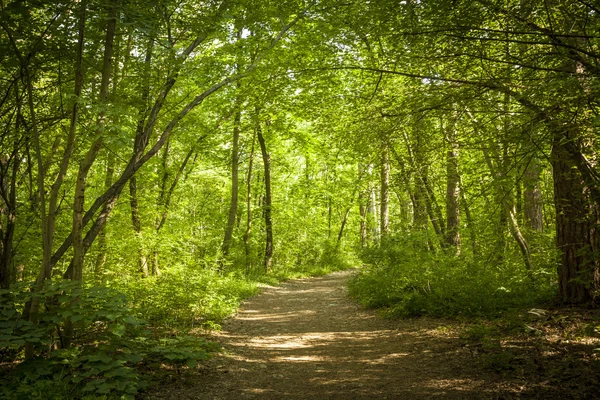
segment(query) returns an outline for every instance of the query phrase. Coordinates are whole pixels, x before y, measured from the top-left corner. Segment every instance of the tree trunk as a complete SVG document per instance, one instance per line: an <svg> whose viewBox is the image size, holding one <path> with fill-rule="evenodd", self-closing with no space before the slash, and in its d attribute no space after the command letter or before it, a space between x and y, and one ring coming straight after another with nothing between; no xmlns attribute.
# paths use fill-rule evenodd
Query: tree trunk
<svg viewBox="0 0 600 400"><path fill-rule="evenodd" d="M102 145L104 136L103 131L105 124L105 112L101 111L98 117L96 131L97 138L92 145L86 154L79 167L74 195L73 216L73 264L72 273L70 279L81 281L83 273L83 264L85 253L83 241L83 223L85 199L86 182L88 173L95 160ZM108 19L105 40L105 44L99 100L102 105L108 102L109 85L111 77L111 68L113 49L113 44L115 35L117 18L117 4L118 0L112 0L108 6Z"/></svg>
<svg viewBox="0 0 600 400"><path fill-rule="evenodd" d="M143 241L143 236L141 223L141 219L139 213L139 209L137 191L137 176L133 175L129 181L130 199L130 205L132 224L136 238L138 250L138 269L144 278L148 277L150 273L148 266L148 261L145 252Z"/></svg>
<svg viewBox="0 0 600 400"><path fill-rule="evenodd" d="M68 279L81 282L83 278L83 268L84 258L87 250L83 238L85 195L87 176L101 148L104 137L103 130L106 123L104 110L99 112L95 134L96 138L79 166L74 194L72 235L73 239L73 255L70 272ZM114 0L108 4L108 19L106 32L101 84L100 88L99 99L100 104L104 105L108 104L109 85L111 77L111 68L113 49L113 45L116 29L118 0ZM72 321L67 317L64 328L63 345L66 349L70 347L74 336Z"/></svg>
<svg viewBox="0 0 600 400"><path fill-rule="evenodd" d="M235 114L234 120L233 135L232 157L231 172L231 198L226 229L223 242L221 249L223 257L228 257L229 252L234 230L236 218L238 202L239 184L239 142L241 118L241 111L238 109Z"/></svg>
<svg viewBox="0 0 600 400"><path fill-rule="evenodd" d="M360 222L360 243L361 247L365 247L367 244L367 207L365 203L367 200L365 193L361 193L361 196L359 204Z"/></svg>
<svg viewBox="0 0 600 400"><path fill-rule="evenodd" d="M381 199L380 206L380 228L382 241L385 239L389 232L389 193L390 175L389 152L387 144L383 143L381 151L380 172L380 185L381 191L380 195Z"/></svg>
<svg viewBox="0 0 600 400"><path fill-rule="evenodd" d="M366 219L371 228L368 232L370 232L371 240L373 242L377 242L379 239L379 228L377 212L377 206L376 208L377 200L376 191L374 187L370 187L369 190L369 200L367 214L371 217Z"/></svg>
<svg viewBox="0 0 600 400"><path fill-rule="evenodd" d="M575 127L567 132L554 132L553 145L551 155L554 183L554 193L556 212L556 244L561 253L561 261L558 268L559 286L559 295L562 302L574 304L585 303L594 300L600 286L600 273L597 256L599 247L597 227L598 223L598 208L591 202L580 172L571 158L568 147L568 139L573 140Z"/></svg>
<svg viewBox="0 0 600 400"><path fill-rule="evenodd" d="M413 146L408 136L405 131L404 138L411 166L413 170L411 174L414 180L412 202L413 200L413 225L424 231L427 230L427 218L428 216L441 244L445 244L445 225L441 210L436 200L434 192L428 180L428 166L423 147L421 135L417 135L416 141ZM428 237L428 247L433 250L434 246L432 240ZM401 160L398 154L394 152L396 158L400 164Z"/></svg>
<svg viewBox="0 0 600 400"><path fill-rule="evenodd" d="M537 159L538 158L533 157L524 172L524 213L526 226L533 231L538 232L543 232L542 200L542 195L540 187L540 180L541 168Z"/></svg>
<svg viewBox="0 0 600 400"><path fill-rule="evenodd" d="M509 209L507 213L509 220L509 226L511 234L517 243L517 244L522 255L525 266L529 273L529 277L533 282L533 267L530 260L530 251L527 242L522 234L513 210Z"/></svg>
<svg viewBox="0 0 600 400"><path fill-rule="evenodd" d="M427 189L427 183L428 167L425 163L423 152L419 138L414 149L410 149L410 144L407 137L406 142L413 169L415 172L413 176L414 180L414 186L413 191L414 195L413 212L413 226L420 231L427 231L427 221L429 217L434 228L438 234L442 234L437 224L437 218L433 215L428 196Z"/></svg>
<svg viewBox="0 0 600 400"><path fill-rule="evenodd" d="M266 234L265 253L264 261L265 271L269 272L272 266L273 248L273 238L271 214L272 203L271 192L271 177L270 162L271 164L270 156L267 150L264 138L262 134L262 130L258 122L257 129L257 136L260 146L263 160L264 168L265 195L264 204L264 213Z"/></svg>
<svg viewBox="0 0 600 400"><path fill-rule="evenodd" d="M144 105L139 112L132 154L133 159L137 162L143 152L147 142L144 137L144 123L146 115L149 111L145 104L149 98L150 84L150 69L153 55L154 45L154 38L150 37L147 44L146 51L144 59L143 74L141 81L141 98ZM139 207L137 189L137 177L134 173L129 180L130 202L130 209L133 229L136 237L138 256L137 255L138 269L144 278L147 278L150 274L146 252L144 247L141 220L139 213ZM167 139L164 151L168 153L169 142Z"/></svg>
<svg viewBox="0 0 600 400"><path fill-rule="evenodd" d="M2 190L3 196L2 214L6 214L5 227L1 226L1 219L0 222L0 289L8 289L11 282L11 276L10 272L13 254L13 242L16 218L16 197L17 175L20 163L18 161L18 141L15 140L13 151L10 157L2 161L2 180L3 186ZM10 166L12 160L12 170L9 177Z"/></svg>
<svg viewBox="0 0 600 400"><path fill-rule="evenodd" d="M261 127L257 127L254 134L252 138L251 150L249 158L248 169L246 183L246 211L247 213L246 228L243 239L244 243L245 251L246 263L246 267L247 275L250 271L251 267L251 258L250 237L252 229L252 204L251 187L252 175L253 163L255 148L255 138L257 130Z"/></svg>
<svg viewBox="0 0 600 400"><path fill-rule="evenodd" d="M94 273L96 279L101 280L101 278L106 261L107 257L107 245L106 228L107 227L103 226L98 236L98 253L95 264ZM114 156L110 151L107 158L106 174L105 177L105 190L109 188L113 184L114 168Z"/></svg>
<svg viewBox="0 0 600 400"><path fill-rule="evenodd" d="M460 184L460 188L461 202L460 204L464 211L471 244L471 248L474 255L478 255L478 249L476 228L472 216L469 205L466 198L464 189L461 179Z"/></svg>
<svg viewBox="0 0 600 400"><path fill-rule="evenodd" d="M448 136L449 148L447 152L447 180L446 203L446 219L447 223L446 234L446 242L447 246L454 247L457 254L460 253L460 193L460 180L458 158L458 143L454 127L451 127Z"/></svg>
<svg viewBox="0 0 600 400"><path fill-rule="evenodd" d="M367 223L368 213L367 209L368 201L368 191L363 189L359 193L359 206L360 222L359 226L360 246L364 248L367 244L368 237L367 228ZM366 169L362 164L359 168L359 177L366 173Z"/></svg>
<svg viewBox="0 0 600 400"><path fill-rule="evenodd" d="M354 199L361 183L362 175L359 175L359 180L354 188L351 196L350 203L347 208L344 214L340 228L338 234L336 244L336 251L339 249L343 235L348 219L349 214L352 208L354 201Z"/></svg>
<svg viewBox="0 0 600 400"><path fill-rule="evenodd" d="M500 210L500 228L498 233L501 234L499 244L502 245L502 252L498 255L501 262L504 258L504 248L506 244L504 236L504 228L508 225L510 232L517 244L522 255L525 266L529 273L531 279L533 280L532 269L532 265L530 259L530 252L529 247L519 227L515 213L514 198L512 195L512 188L507 185L506 172L509 168L506 147L502 159L497 161L496 166L489 154L488 150L484 148L484 157L491 173L496 181L496 200ZM498 160L498 156L496 153L496 159Z"/></svg>

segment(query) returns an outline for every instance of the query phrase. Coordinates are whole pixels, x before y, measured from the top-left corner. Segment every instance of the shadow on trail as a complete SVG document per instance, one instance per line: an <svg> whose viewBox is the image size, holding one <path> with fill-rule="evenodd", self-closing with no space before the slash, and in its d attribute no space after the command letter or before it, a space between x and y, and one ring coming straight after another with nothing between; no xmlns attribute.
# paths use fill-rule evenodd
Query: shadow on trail
<svg viewBox="0 0 600 400"><path fill-rule="evenodd" d="M546 399L571 398L568 385L541 385L516 378L507 379L500 373L482 369L480 364L474 365L477 357L444 327L445 321L423 318L414 320L386 321L362 309L348 298L344 282L351 273L343 272L323 277L293 281L276 288L271 288L246 302L239 314L226 323L218 337L227 352L213 360L211 366L189 386L157 396L163 399L210 399L214 400L239 399L343 399L496 399L533 398Z"/></svg>
<svg viewBox="0 0 600 400"><path fill-rule="evenodd" d="M438 326L396 326L362 310L348 299L343 283L348 274L341 273L319 278L290 282L283 286L266 292L248 302L238 316L227 324L222 335L232 363L228 367L230 378L230 398L299 399L354 399L477 398L495 398L494 394L479 391L480 382L469 371L456 356L457 338L442 338L431 333Z"/></svg>

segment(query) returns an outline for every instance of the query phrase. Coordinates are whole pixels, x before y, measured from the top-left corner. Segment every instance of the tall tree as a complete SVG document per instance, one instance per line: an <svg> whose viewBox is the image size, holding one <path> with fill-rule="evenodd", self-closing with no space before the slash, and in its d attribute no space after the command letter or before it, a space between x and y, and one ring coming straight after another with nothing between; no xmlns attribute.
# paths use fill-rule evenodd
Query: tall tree
<svg viewBox="0 0 600 400"><path fill-rule="evenodd" d="M256 128L257 136L261 151L264 169L264 183L265 187L264 204L264 214L266 238L265 239L264 267L267 272L271 269L274 249L273 242L272 210L271 176L271 160L270 155L268 152L260 123L258 123Z"/></svg>

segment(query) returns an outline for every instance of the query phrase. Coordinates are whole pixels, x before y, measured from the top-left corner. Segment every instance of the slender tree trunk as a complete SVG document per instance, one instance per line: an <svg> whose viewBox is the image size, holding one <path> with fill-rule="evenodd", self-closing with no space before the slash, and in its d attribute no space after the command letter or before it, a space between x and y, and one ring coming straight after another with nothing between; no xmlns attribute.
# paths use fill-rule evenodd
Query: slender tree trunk
<svg viewBox="0 0 600 400"><path fill-rule="evenodd" d="M389 232L389 194L390 174L389 153L389 149L387 143L383 143L381 151L380 172L380 185L381 191L380 195L381 199L380 204L380 228L382 241L385 239Z"/></svg>
<svg viewBox="0 0 600 400"><path fill-rule="evenodd" d="M265 254L264 263L266 272L270 271L272 265L273 251L273 238L271 214L272 203L271 192L271 171L270 166L271 162L269 152L268 154L260 123L257 126L257 138L259 142L263 159L264 169L265 192L264 209L265 227L266 233Z"/></svg>
<svg viewBox="0 0 600 400"><path fill-rule="evenodd" d="M255 148L255 139L257 130L261 128L257 127L253 136L252 139L251 149L249 159L247 176L246 183L246 214L247 212L246 228L243 239L245 248L246 266L247 275L250 271L251 267L251 258L250 237L252 229L252 195L251 188L253 164Z"/></svg>
<svg viewBox="0 0 600 400"><path fill-rule="evenodd" d="M413 194L414 192L413 201L413 225L416 229L421 230L427 230L427 222L428 216L426 204L425 195L422 187L419 180L414 183Z"/></svg>
<svg viewBox="0 0 600 400"><path fill-rule="evenodd" d="M95 264L94 273L96 279L101 280L102 275L105 264L106 263L108 243L107 242L106 228L107 227L103 226L98 236L98 253ZM108 153L105 180L104 184L106 189L110 188L113 182L114 170L114 155L110 152Z"/></svg>
<svg viewBox="0 0 600 400"><path fill-rule="evenodd" d="M474 255L478 255L479 251L478 252L477 234L475 225L474 220L471 213L469 203L468 203L465 195L465 191L461 179L460 184L460 188L461 202L460 204L464 211L465 216L471 244L471 248Z"/></svg>
<svg viewBox="0 0 600 400"><path fill-rule="evenodd" d="M446 234L446 246L455 247L457 254L460 253L460 189L460 181L458 157L458 143L454 127L451 127L448 133L449 148L447 152L447 180L446 203L446 219L447 223Z"/></svg>
<svg viewBox="0 0 600 400"><path fill-rule="evenodd" d="M421 181L420 185L421 185L427 213L437 235L440 240L440 243L444 243L446 236L445 228L446 228L441 208L437 201L432 187L428 177L428 167L423 164L418 169L420 170L418 177Z"/></svg>
<svg viewBox="0 0 600 400"><path fill-rule="evenodd" d="M413 172L410 174L414 180L412 192L413 210L413 225L424 231L427 231L427 216L432 225L441 244L444 245L445 241L445 225L441 210L436 200L434 192L429 182L428 173L428 165L426 160L421 136L417 135L416 141L413 146L408 136L405 131L404 138L410 162ZM428 246L431 250L435 249L432 239L428 237ZM400 164L401 160L398 154L394 152L397 160Z"/></svg>
<svg viewBox="0 0 600 400"><path fill-rule="evenodd" d="M500 243L505 247L504 228L508 225L511 235L515 240L522 255L525 266L529 272L531 280L533 280L532 270L533 270L530 258L530 251L526 240L522 234L515 215L514 199L511 192L511 188L507 186L505 177L507 175L505 171L509 168L506 164L508 158L505 150L502 160L495 165L487 150L484 149L484 156L492 175L496 180L497 184L496 191L496 197L500 210L500 216L502 225L502 239ZM504 258L503 251L500 257Z"/></svg>
<svg viewBox="0 0 600 400"><path fill-rule="evenodd" d="M46 280L50 278L52 270L51 257L52 245L51 238L47 229L47 220L46 205L44 185L44 174L39 137L39 133L33 98L33 90L32 79L28 67L24 66L24 71L27 82L27 98L29 109L31 122L31 126L38 170L38 193L40 208L42 231L42 248L43 252L42 261L42 268L35 284L34 290L38 291L42 289ZM25 308L23 315L24 319L28 320L34 324L38 324L39 316L40 298L34 297ZM34 353L34 348L33 343L26 343L25 350L25 357L29 359L33 357Z"/></svg>
<svg viewBox="0 0 600 400"><path fill-rule="evenodd" d="M367 244L367 207L365 203L368 199L366 198L365 193L361 193L361 197L359 205L360 221L360 243L361 247L365 247Z"/></svg>
<svg viewBox="0 0 600 400"><path fill-rule="evenodd" d="M519 169L519 163L515 161L517 169L517 173L515 181L515 216L517 221L519 225L523 225L523 192L522 183L520 178L522 175Z"/></svg>
<svg viewBox="0 0 600 400"><path fill-rule="evenodd" d="M87 176L101 148L104 138L105 114L103 110L98 115L97 125L95 133L97 137L83 159L79 166L74 195L72 232L73 238L73 253L71 273L68 278L72 280L81 282L83 279L83 266L85 254L87 250L83 238L85 195ZM113 0L108 6L108 14L109 18L107 24L101 83L99 97L99 102L104 105L108 104L109 86L111 75L111 68L113 49L113 44L116 30L117 14L117 0ZM66 318L63 339L63 345L66 349L70 347L74 336L73 326L70 318Z"/></svg>
<svg viewBox="0 0 600 400"><path fill-rule="evenodd" d="M339 250L344 231L348 220L349 214L352 208L356 194L359 189L361 176L359 176L359 181L354 188L351 196L350 203L346 209L341 224L338 234L336 244L336 251Z"/></svg>
<svg viewBox="0 0 600 400"><path fill-rule="evenodd" d="M86 182L89 171L95 160L103 142L104 135L103 132L105 124L105 114L102 110L98 117L96 132L97 138L88 151L80 164L75 189L73 211L73 266L71 279L81 281L83 273L83 264L85 253L83 241L83 222L85 199ZM106 33L101 85L100 84L99 103L104 104L108 103L109 86L111 75L111 68L113 49L113 44L115 35L117 19L117 6L118 0L113 0L108 6L108 19Z"/></svg>
<svg viewBox="0 0 600 400"><path fill-rule="evenodd" d="M6 160L2 160L2 182L7 182L2 189L4 197L3 200L2 213L6 215L6 223L4 227L0 226L0 289L8 289L11 282L11 276L10 272L13 254L13 242L16 218L16 195L17 175L20 163L18 161L18 142L15 138L12 155ZM9 161L12 160L12 166Z"/></svg>
<svg viewBox="0 0 600 400"><path fill-rule="evenodd" d="M367 206L369 201L368 198L368 191L362 189L359 193L359 206L360 222L359 227L360 243L361 247L365 247L367 245L368 235L367 229L368 215L368 211ZM366 171L366 167L365 169L364 166L360 166L359 173L359 177L363 175Z"/></svg>
<svg viewBox="0 0 600 400"><path fill-rule="evenodd" d="M529 277L533 282L533 274L532 276L533 267L530 260L530 252L529 247L523 235L522 234L513 210L509 209L507 213L509 220L509 226L511 234L516 241L522 255L525 266L529 272Z"/></svg>
<svg viewBox="0 0 600 400"><path fill-rule="evenodd" d="M228 257L233 235L237 213L239 192L239 143L241 119L241 112L238 108L235 113L234 121L233 134L232 159L231 170L231 198L226 229L222 246L221 248L223 257Z"/></svg>
<svg viewBox="0 0 600 400"><path fill-rule="evenodd" d="M148 41L144 60L143 77L141 81L141 98L145 106L140 109L138 119L132 155L136 162L139 161L140 157L143 152L146 145L146 140L144 140L144 122L146 115L149 111L145 103L146 103L149 97L150 85L149 77L154 48L154 38L150 37ZM138 256L137 254L138 269L144 278L148 277L150 273L148 266L148 260L144 243L141 220L139 210L137 183L137 177L134 173L129 180L130 206L132 225L136 239ZM166 152L168 153L169 141L167 140L164 146Z"/></svg>
<svg viewBox="0 0 600 400"><path fill-rule="evenodd" d="M370 193L367 214L371 217L367 219L368 223L372 228L369 230L372 242L376 242L379 241L379 233L377 209L376 204L377 206L377 200L376 191L374 187L369 188Z"/></svg>
<svg viewBox="0 0 600 400"><path fill-rule="evenodd" d="M537 158L533 157L527 166L524 173L524 205L525 225L531 230L537 232L543 232L542 200L542 194L540 186L540 181L541 169Z"/></svg>
<svg viewBox="0 0 600 400"><path fill-rule="evenodd" d="M130 201L130 205L132 224L136 236L138 251L138 269L144 278L148 277L150 273L148 266L148 261L145 252L145 247L143 241L143 235L139 210L137 191L137 176L133 175L129 181Z"/></svg>

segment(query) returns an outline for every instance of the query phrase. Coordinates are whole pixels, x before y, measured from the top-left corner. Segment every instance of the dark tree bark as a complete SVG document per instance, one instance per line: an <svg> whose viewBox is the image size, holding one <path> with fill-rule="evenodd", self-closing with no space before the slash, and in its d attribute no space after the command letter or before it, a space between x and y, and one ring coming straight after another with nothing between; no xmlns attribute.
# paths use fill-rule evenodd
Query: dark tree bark
<svg viewBox="0 0 600 400"><path fill-rule="evenodd" d="M577 136L577 127L571 127L567 130L555 127L551 159L554 181L554 193L556 212L556 243L561 252L561 260L558 270L560 299L565 303L578 304L592 301L596 296L600 287L600 272L597 256L599 246L598 235L598 207L591 201L589 192L581 174L572 158L567 144Z"/></svg>
<svg viewBox="0 0 600 400"><path fill-rule="evenodd" d="M11 282L11 276L10 272L13 255L13 242L16 218L16 197L17 175L19 169L18 154L18 145L19 141L15 139L12 154L8 157L3 157L0 161L1 170L0 173L0 190L1 194L0 207L0 239L0 289L8 289ZM2 219L6 223L2 227ZM20 127L17 126L17 132Z"/></svg>
<svg viewBox="0 0 600 400"><path fill-rule="evenodd" d="M269 272L272 266L273 250L273 238L271 212L272 205L271 188L271 171L270 166L271 162L270 155L267 151L266 143L262 134L260 123L257 124L257 138L260 145L264 168L265 195L264 198L264 212L266 236L264 261L265 271Z"/></svg>

